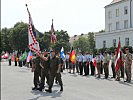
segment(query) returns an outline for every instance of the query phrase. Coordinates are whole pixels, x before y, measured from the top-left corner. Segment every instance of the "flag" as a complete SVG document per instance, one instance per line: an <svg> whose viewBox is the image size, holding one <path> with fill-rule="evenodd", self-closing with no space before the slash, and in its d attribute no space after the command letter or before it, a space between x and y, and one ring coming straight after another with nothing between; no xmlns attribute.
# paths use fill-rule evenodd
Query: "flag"
<svg viewBox="0 0 133 100"><path fill-rule="evenodd" d="M63 60L65 58L64 49L62 46L60 53L60 56Z"/></svg>
<svg viewBox="0 0 133 100"><path fill-rule="evenodd" d="M9 55L8 56L8 52L5 53L5 54L0 57L3 59L7 59Z"/></svg>
<svg viewBox="0 0 133 100"><path fill-rule="evenodd" d="M116 73L119 69L121 64L121 50L120 37L119 40L118 45L116 58L115 63Z"/></svg>
<svg viewBox="0 0 133 100"><path fill-rule="evenodd" d="M32 57L32 52L30 50L28 54L27 61L25 62L30 62L30 60L31 60L33 56Z"/></svg>
<svg viewBox="0 0 133 100"><path fill-rule="evenodd" d="M25 51L20 59L20 61L24 61L27 57L27 52Z"/></svg>
<svg viewBox="0 0 133 100"><path fill-rule="evenodd" d="M54 44L56 41L57 40L56 37L54 30L53 22L53 18L52 20L51 31L51 38L50 36L51 40L51 44Z"/></svg>
<svg viewBox="0 0 133 100"><path fill-rule="evenodd" d="M35 36L36 38L36 33L34 29L33 21L32 20L31 15L28 9L27 4L26 4L28 15L29 13L29 18L28 31L29 45L29 49L37 53L38 54L40 54L40 49L39 44L36 39Z"/></svg>
<svg viewBox="0 0 133 100"><path fill-rule="evenodd" d="M94 66L97 67L97 63L96 58L93 58L92 61Z"/></svg>
<svg viewBox="0 0 133 100"><path fill-rule="evenodd" d="M13 52L11 60L14 61L15 59L15 53Z"/></svg>
<svg viewBox="0 0 133 100"><path fill-rule="evenodd" d="M75 53L73 49L73 46L70 54L70 60L73 65L75 63L75 59L76 59Z"/></svg>

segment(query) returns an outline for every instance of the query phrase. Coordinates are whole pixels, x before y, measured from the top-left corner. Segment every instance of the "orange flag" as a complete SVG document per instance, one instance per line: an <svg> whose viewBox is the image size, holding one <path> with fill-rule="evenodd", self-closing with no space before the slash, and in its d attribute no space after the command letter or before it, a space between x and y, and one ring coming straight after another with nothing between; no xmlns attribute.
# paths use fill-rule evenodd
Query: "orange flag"
<svg viewBox="0 0 133 100"><path fill-rule="evenodd" d="M73 65L75 63L75 59L76 59L75 53L73 49L73 46L70 54L70 60Z"/></svg>

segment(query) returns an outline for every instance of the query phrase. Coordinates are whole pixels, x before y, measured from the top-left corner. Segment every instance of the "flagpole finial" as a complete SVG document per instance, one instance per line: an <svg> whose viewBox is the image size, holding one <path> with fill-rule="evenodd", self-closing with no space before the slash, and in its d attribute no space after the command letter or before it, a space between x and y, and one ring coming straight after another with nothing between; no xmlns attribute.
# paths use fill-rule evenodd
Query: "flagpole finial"
<svg viewBox="0 0 133 100"><path fill-rule="evenodd" d="M53 18L52 21L53 23Z"/></svg>
<svg viewBox="0 0 133 100"><path fill-rule="evenodd" d="M29 5L25 4L26 7Z"/></svg>

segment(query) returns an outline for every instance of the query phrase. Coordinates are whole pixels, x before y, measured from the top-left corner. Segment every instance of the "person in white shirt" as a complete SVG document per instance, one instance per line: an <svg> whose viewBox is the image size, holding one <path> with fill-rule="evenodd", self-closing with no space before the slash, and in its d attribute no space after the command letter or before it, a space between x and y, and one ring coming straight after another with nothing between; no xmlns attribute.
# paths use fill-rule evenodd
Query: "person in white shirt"
<svg viewBox="0 0 133 100"><path fill-rule="evenodd" d="M96 57L97 67L98 77L96 78L100 78L100 74L101 64L100 53L98 51Z"/></svg>
<svg viewBox="0 0 133 100"><path fill-rule="evenodd" d="M94 66L92 61L93 57L93 55L91 51L90 54L89 58L91 71L91 75L95 75L95 66Z"/></svg>
<svg viewBox="0 0 133 100"><path fill-rule="evenodd" d="M66 64L66 68L68 72L69 64L69 53L67 53L65 57Z"/></svg>
<svg viewBox="0 0 133 100"><path fill-rule="evenodd" d="M80 75L83 75L83 56L81 52L80 51L79 59L78 63L79 62Z"/></svg>

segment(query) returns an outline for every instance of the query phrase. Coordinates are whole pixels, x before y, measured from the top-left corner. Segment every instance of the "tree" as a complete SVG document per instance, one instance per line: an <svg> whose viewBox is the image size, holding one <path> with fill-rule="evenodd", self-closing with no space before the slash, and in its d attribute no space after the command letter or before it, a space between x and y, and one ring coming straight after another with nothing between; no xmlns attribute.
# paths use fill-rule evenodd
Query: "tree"
<svg viewBox="0 0 133 100"><path fill-rule="evenodd" d="M84 52L88 51L88 42L87 38L80 36L79 39L74 41L73 43L73 47L78 50L80 50Z"/></svg>
<svg viewBox="0 0 133 100"><path fill-rule="evenodd" d="M6 52L11 52L12 50L10 42L10 36L9 38L10 30L11 29L3 28L1 32L1 51L6 51L4 52L8 51Z"/></svg>
<svg viewBox="0 0 133 100"><path fill-rule="evenodd" d="M95 46L94 33L93 32L89 32L88 35L88 39L89 45L88 43L89 47L89 51L93 51L95 50ZM93 53L94 53L95 52L93 52Z"/></svg>
<svg viewBox="0 0 133 100"><path fill-rule="evenodd" d="M56 39L57 37L57 42L56 43L52 45L52 48L56 50L56 51L60 51L62 46L63 47L64 47L65 52L68 52L70 49L69 38L70 38L67 32L68 31L62 31L64 30L58 31L59 30L55 31ZM45 49L49 51L50 49L51 43L50 42L50 38L51 32L49 31L50 32L45 32L43 37L39 39L40 46L41 50Z"/></svg>
<svg viewBox="0 0 133 100"><path fill-rule="evenodd" d="M27 49L28 49L28 24L21 22L19 22L15 24L13 28L10 29L10 42L12 46L12 47L14 50L23 51Z"/></svg>

